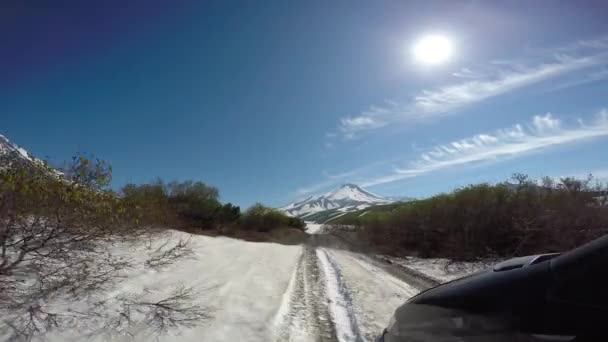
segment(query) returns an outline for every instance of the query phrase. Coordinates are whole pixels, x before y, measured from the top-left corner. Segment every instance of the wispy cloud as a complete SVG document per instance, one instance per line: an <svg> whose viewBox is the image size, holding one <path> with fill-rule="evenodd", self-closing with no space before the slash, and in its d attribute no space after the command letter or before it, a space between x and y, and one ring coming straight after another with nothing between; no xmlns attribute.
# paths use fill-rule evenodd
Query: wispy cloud
<svg viewBox="0 0 608 342"><path fill-rule="evenodd" d="M544 51L557 51L565 53L574 53L579 52L582 50L607 49L608 49L608 36L605 36L592 39L582 39L560 47L551 49L544 49Z"/></svg>
<svg viewBox="0 0 608 342"><path fill-rule="evenodd" d="M384 104L370 106L368 110L364 111L361 115L352 117L345 117L341 119L338 129L343 138L348 139L353 139L358 132L378 128L385 126L390 118L396 113L401 111L400 105L394 101L386 100ZM337 135L334 133L328 133L331 135Z"/></svg>
<svg viewBox="0 0 608 342"><path fill-rule="evenodd" d="M326 179L322 181L311 185L310 185L298 188L293 195L297 197L301 197L307 195L318 193L323 190L338 183L339 182L335 179Z"/></svg>
<svg viewBox="0 0 608 342"><path fill-rule="evenodd" d="M566 89L575 87L591 83L601 81L608 80L608 69L604 68L604 69L595 70L587 74L577 78L571 81L560 84L548 90L550 91L554 91Z"/></svg>
<svg viewBox="0 0 608 342"><path fill-rule="evenodd" d="M443 170L490 162L495 162L549 149L557 146L576 143L595 138L608 137L608 110L604 109L597 114L594 119L588 122L578 119L575 124L567 124L561 119L550 113L533 116L526 124L516 124L510 127L487 133L478 134L470 137L435 146L425 150L412 159L399 158L381 161L338 174L325 174L325 178L318 183L298 189L294 195L300 196L317 192L344 182L354 182L364 186L373 186L411 178ZM397 164L406 166L394 166Z"/></svg>
<svg viewBox="0 0 608 342"><path fill-rule="evenodd" d="M414 122L457 113L463 107L537 83L576 71L605 64L608 60L608 37L595 40L580 41L565 47L547 51L541 62L535 57L536 63L523 63L519 61L503 61L484 66L481 72L466 67L452 75L464 81L432 89L422 90L404 102L388 100L382 105L375 105L360 114L342 118L338 126L338 131L343 139L351 139L357 137L360 133L380 128L395 122ZM602 73L593 77L606 77ZM589 78L590 83L594 78ZM575 86L581 83L569 85Z"/></svg>
<svg viewBox="0 0 608 342"><path fill-rule="evenodd" d="M433 90L424 90L413 99L415 111L424 113L428 116L434 114L444 114L464 106L532 84L569 72L598 64L600 60L599 56L578 58L573 58L562 56L556 62L539 65L533 68L515 71L502 70L497 78L489 80L474 80Z"/></svg>
<svg viewBox="0 0 608 342"><path fill-rule="evenodd" d="M302 196L314 193L318 193L320 191L336 185L342 183L358 180L361 175L366 174L379 167L395 162L395 160L381 160L344 172L336 173L331 173L327 171L322 172L324 179L320 182L297 189L293 195L298 196Z"/></svg>
<svg viewBox="0 0 608 342"><path fill-rule="evenodd" d="M463 68L458 71L453 73L452 74L453 77L469 79L479 79L484 77L485 76L482 72L474 71L468 68Z"/></svg>
<svg viewBox="0 0 608 342"><path fill-rule="evenodd" d="M559 145L574 143L589 139L601 137L608 137L608 110L602 110L593 122L588 124L580 120L576 126L568 128L563 127L562 121L550 113L534 116L527 125L517 124L512 127L487 134L480 134L467 138L436 146L428 151L421 154L417 160L409 163L407 167L398 168L387 174L370 179L362 185L367 186L372 186L409 178L441 170L479 162L496 161L507 157L520 156Z"/></svg>

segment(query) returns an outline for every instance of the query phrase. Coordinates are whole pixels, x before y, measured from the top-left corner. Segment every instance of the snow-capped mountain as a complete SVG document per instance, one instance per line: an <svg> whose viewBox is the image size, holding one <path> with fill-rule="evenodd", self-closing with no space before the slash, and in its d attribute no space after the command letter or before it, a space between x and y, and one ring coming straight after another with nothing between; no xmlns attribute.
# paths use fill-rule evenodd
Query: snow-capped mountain
<svg viewBox="0 0 608 342"><path fill-rule="evenodd" d="M20 147L1 134L0 135L0 169L17 165L37 168L43 170L48 170L45 166L45 162L32 156L28 151ZM52 173L59 175L62 173L53 169Z"/></svg>
<svg viewBox="0 0 608 342"><path fill-rule="evenodd" d="M28 160L32 161L33 159L32 158L26 150L9 141L6 137L0 134L0 155L4 155L14 153L19 157Z"/></svg>
<svg viewBox="0 0 608 342"><path fill-rule="evenodd" d="M3 166L7 166L17 162L18 163L37 164L40 162L31 156L26 150L13 143L7 138L0 134L0 163L4 164Z"/></svg>
<svg viewBox="0 0 608 342"><path fill-rule="evenodd" d="M337 214L364 209L371 206L392 203L396 201L379 196L367 191L356 185L352 184L345 184L336 190L320 196L313 196L301 201L290 204L281 208L280 209L289 215L299 217L306 219L306 216L329 210L335 211Z"/></svg>

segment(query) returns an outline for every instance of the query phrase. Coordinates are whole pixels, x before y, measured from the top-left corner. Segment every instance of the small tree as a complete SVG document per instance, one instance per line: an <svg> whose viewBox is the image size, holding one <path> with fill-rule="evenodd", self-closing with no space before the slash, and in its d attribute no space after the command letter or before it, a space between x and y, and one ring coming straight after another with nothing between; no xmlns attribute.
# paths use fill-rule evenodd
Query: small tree
<svg viewBox="0 0 608 342"><path fill-rule="evenodd" d="M226 203L221 207L218 217L219 215L219 221L222 223L234 223L238 221L241 217L240 207L234 205L230 203Z"/></svg>
<svg viewBox="0 0 608 342"><path fill-rule="evenodd" d="M219 195L217 188L208 186L202 182L184 181L186 182L173 182L168 184L169 204L179 218L187 225L194 225L203 228L211 228L218 222L218 215L221 211L221 204L218 199Z"/></svg>
<svg viewBox="0 0 608 342"><path fill-rule="evenodd" d="M242 218L242 223L245 228L262 232L267 232L273 229L291 227L300 229L304 229L305 225L303 221L297 218L290 217L279 211L265 206L257 202L246 211Z"/></svg>
<svg viewBox="0 0 608 342"><path fill-rule="evenodd" d="M2 318L0 329L12 329L14 340L29 340L35 335L43 336L49 329L70 324L74 319L85 320L94 325L106 320L107 328L119 330L130 324L158 326L157 332L161 333L174 326L191 325L207 316L207 310L201 306L190 304L192 289L181 288L165 299L150 301L144 299L112 298L96 303L86 312L54 312L49 304L55 296L67 297L75 301L87 298L96 291L111 288L131 263L109 252L107 242L123 241L127 238L139 238L142 231L136 221L149 215L141 210L153 208L168 208L168 199L162 183L141 186L126 185L121 197L105 189L109 183L111 168L105 162L77 157L62 175L36 164L14 163L0 169L0 304L9 316ZM144 266L159 269L193 253L186 239L174 245L166 243L151 252ZM145 316L141 322L129 314L134 310ZM114 310L120 306L127 311L107 314L104 310ZM134 214L144 214L133 219Z"/></svg>
<svg viewBox="0 0 608 342"><path fill-rule="evenodd" d="M109 167L104 162L91 162L82 158L77 158L65 179L52 170L35 166L14 165L0 170L0 304L9 309L16 315L24 314L12 324L17 332L27 335L40 330L47 324L57 324L55 315L44 311L43 303L50 296L59 292L78 297L107 285L118 271L126 266L124 262L115 258L98 246L97 242L124 232L121 225L125 212L120 200L112 193L98 190L109 182ZM35 283L25 283L18 279L27 274Z"/></svg>

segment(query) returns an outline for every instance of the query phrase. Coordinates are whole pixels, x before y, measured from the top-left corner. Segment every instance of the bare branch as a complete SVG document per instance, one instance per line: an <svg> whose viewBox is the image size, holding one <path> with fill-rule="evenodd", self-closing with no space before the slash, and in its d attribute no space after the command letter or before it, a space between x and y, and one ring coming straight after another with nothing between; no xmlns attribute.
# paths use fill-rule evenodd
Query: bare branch
<svg viewBox="0 0 608 342"><path fill-rule="evenodd" d="M157 301L147 301L140 298L124 298L122 309L115 324L119 326L126 324L132 325L138 323L143 323L154 328L156 332L162 334L167 332L170 328L187 327L192 327L201 323L205 320L211 318L211 309L193 303L199 294L190 287L178 286L169 296ZM136 322L133 318L135 312L144 318L141 322ZM150 293L147 288L143 291Z"/></svg>
<svg viewBox="0 0 608 342"><path fill-rule="evenodd" d="M177 244L170 248L165 248L168 244L168 242L164 243L153 252L151 254L149 259L145 263L146 267L157 269L170 265L177 261L177 260L194 254L193 250L191 246L191 237L186 240L180 239Z"/></svg>

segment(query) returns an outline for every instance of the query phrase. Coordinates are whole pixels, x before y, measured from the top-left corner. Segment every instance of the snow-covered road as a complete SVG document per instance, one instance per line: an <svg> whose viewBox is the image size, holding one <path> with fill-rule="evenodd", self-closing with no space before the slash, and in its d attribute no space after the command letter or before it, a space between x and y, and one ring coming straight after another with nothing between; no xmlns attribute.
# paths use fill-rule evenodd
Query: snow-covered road
<svg viewBox="0 0 608 342"><path fill-rule="evenodd" d="M304 246L285 294L285 298L278 313L275 340L280 341L372 341L387 324L395 309L420 290L391 275L363 255L347 251L320 247Z"/></svg>
<svg viewBox="0 0 608 342"><path fill-rule="evenodd" d="M166 334L155 336L143 323L130 328L127 333L117 333L97 327L94 333L86 326L74 326L52 332L45 338L58 341L107 340L147 341L151 339L168 341L371 341L387 324L395 309L420 290L387 272L382 266L362 254L318 245L288 246L270 243L255 243L220 237L195 236L191 237L194 249L193 255L161 270L153 270L144 267L130 270L127 279L105 295L105 299L117 298L126 294L157 294L161 296L180 284L197 289L200 293L195 303L209 308L210 318L192 327L173 328ZM141 258L143 249L131 248L126 252L134 259ZM186 233L172 232L172 239L188 237ZM83 311L85 303L78 303L79 308Z"/></svg>
<svg viewBox="0 0 608 342"><path fill-rule="evenodd" d="M412 296L418 293L420 289L408 284L388 273L383 269L377 266L370 260L366 256L348 251L320 248L316 251L322 263L330 265L334 270L335 282L340 285L342 294L347 305L346 309L350 314L352 333L359 340L365 340L372 341L386 326L395 309ZM340 341L348 341L352 339L345 338Z"/></svg>

